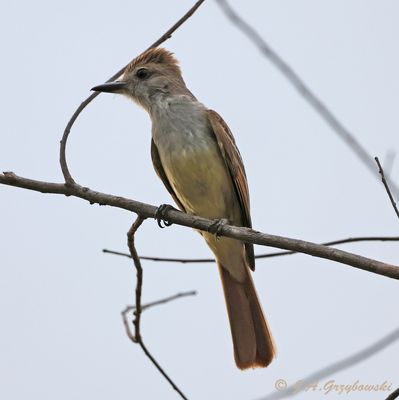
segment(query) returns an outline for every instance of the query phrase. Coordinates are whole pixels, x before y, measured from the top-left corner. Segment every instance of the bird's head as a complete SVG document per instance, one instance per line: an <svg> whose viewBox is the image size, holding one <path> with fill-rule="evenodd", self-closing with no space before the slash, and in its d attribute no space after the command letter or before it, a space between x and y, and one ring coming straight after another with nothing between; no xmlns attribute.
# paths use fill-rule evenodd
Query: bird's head
<svg viewBox="0 0 399 400"><path fill-rule="evenodd" d="M123 94L131 98L146 109L150 110L158 98L187 93L187 89L183 80L178 62L172 53L162 48L155 48L145 52L132 61L126 68L122 77L118 80L93 87L92 91L118 93Z"/></svg>

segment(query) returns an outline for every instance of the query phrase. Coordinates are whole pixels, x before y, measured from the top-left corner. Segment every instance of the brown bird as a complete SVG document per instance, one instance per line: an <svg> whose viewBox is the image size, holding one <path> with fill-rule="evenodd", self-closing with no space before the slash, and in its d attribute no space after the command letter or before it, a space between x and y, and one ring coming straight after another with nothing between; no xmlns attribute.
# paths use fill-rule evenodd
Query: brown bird
<svg viewBox="0 0 399 400"><path fill-rule="evenodd" d="M200 103L186 87L177 61L171 53L161 48L149 50L138 57L127 67L122 78L118 81L96 86L92 90L124 94L134 100L148 112L152 121L152 133L151 154L155 170L180 209L186 213L217 220L228 220L232 225L251 227L249 192L243 162L230 129L220 116ZM200 232L215 256L223 286L233 342L235 360L238 368L243 369L268 366L275 355L273 340L255 290L250 271L255 269L253 245L224 237L218 238L211 232Z"/></svg>

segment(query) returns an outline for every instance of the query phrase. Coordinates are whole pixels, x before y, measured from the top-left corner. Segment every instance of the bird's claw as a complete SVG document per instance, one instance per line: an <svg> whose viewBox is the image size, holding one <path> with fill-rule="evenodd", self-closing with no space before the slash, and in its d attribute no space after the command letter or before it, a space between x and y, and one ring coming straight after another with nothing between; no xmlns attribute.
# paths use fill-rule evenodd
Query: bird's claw
<svg viewBox="0 0 399 400"><path fill-rule="evenodd" d="M155 213L154 219L156 220L159 227L162 228L168 227L172 225L174 223L165 220L165 213L170 210L174 210L176 209L172 206L167 204L161 204L157 209ZM163 221L163 226L162 224Z"/></svg>
<svg viewBox="0 0 399 400"><path fill-rule="evenodd" d="M215 235L215 239L218 240L220 239L220 235L224 226L228 224L230 222L226 219L216 219L208 228L208 232L213 234Z"/></svg>

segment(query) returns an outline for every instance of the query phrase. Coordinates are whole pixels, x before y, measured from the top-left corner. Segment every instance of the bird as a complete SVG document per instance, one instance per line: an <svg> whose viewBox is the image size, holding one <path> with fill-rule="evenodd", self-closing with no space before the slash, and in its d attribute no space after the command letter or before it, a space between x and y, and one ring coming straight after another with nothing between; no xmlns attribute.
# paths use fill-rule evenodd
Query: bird
<svg viewBox="0 0 399 400"><path fill-rule="evenodd" d="M155 171L179 208L186 213L214 220L216 229L212 232L199 231L215 257L221 279L231 332L236 365L241 370L268 366L275 356L276 351L273 338L266 320L255 289L250 270L255 270L254 245L218 235L221 226L227 222L233 225L252 228L248 184L243 162L232 133L220 115L199 102L186 86L179 63L172 52L160 47L147 50L132 61L125 69L122 77L117 80L93 87L92 91L115 93L125 95L147 111L152 121L151 155Z"/></svg>

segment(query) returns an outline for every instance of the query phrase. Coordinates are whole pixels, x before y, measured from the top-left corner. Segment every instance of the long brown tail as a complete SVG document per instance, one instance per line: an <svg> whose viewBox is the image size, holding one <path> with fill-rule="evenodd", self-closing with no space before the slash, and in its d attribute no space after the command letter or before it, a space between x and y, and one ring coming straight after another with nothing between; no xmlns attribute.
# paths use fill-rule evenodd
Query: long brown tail
<svg viewBox="0 0 399 400"><path fill-rule="evenodd" d="M271 362L275 355L275 349L272 337L259 302L250 273L246 266L247 276L244 282L237 282L222 265L219 265L219 270L223 286L229 319L234 348L234 354L236 363L238 368L243 369L268 366Z"/></svg>

